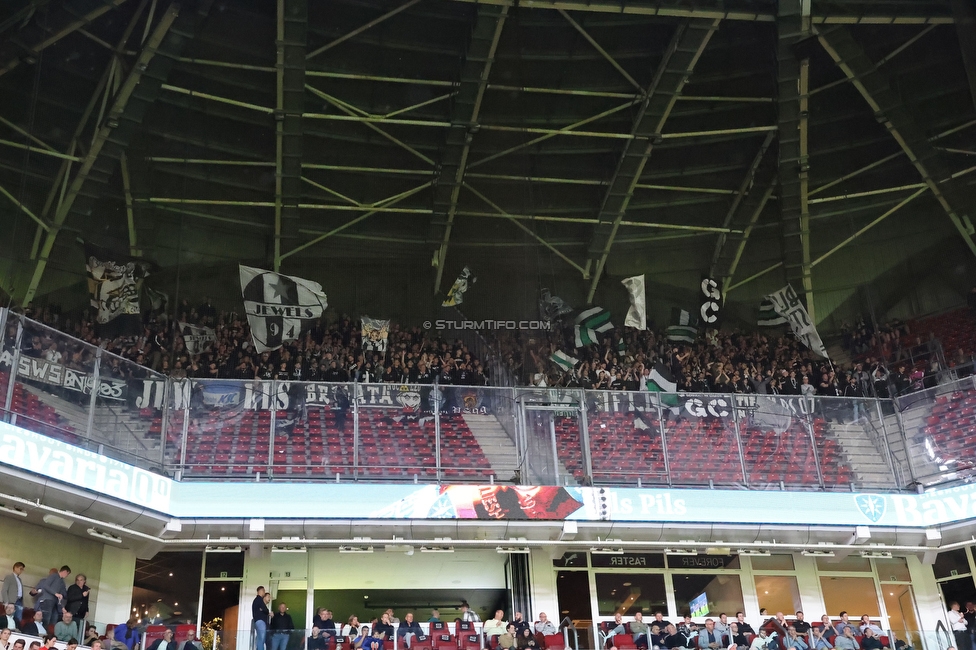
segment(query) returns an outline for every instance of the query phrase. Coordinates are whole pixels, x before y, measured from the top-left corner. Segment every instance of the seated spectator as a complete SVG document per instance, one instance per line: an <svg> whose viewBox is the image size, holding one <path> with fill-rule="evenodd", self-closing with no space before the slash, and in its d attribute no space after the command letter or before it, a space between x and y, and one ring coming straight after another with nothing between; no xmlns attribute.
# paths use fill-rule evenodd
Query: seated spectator
<svg viewBox="0 0 976 650"><path fill-rule="evenodd" d="M5 611L3 617L0 617L0 628L7 629L15 631L19 631L19 626L15 616L16 608L15 603L7 603L5 606Z"/></svg>
<svg viewBox="0 0 976 650"><path fill-rule="evenodd" d="M538 616L539 620L535 624L534 629L537 634L550 635L558 633L556 626L549 620L545 612L540 612Z"/></svg>
<svg viewBox="0 0 976 650"><path fill-rule="evenodd" d="M670 650L677 648L691 648L687 644L688 640L684 635L680 634L674 624L669 624L666 628L666 634L664 638L664 647Z"/></svg>
<svg viewBox="0 0 976 650"><path fill-rule="evenodd" d="M517 642L515 625L512 623L508 623L503 633L498 636L498 646L499 650L517 650Z"/></svg>
<svg viewBox="0 0 976 650"><path fill-rule="evenodd" d="M649 646L650 650L659 650L665 646L665 633L655 622L651 624L649 632Z"/></svg>
<svg viewBox="0 0 976 650"><path fill-rule="evenodd" d="M202 650L202 644L199 640L195 639L195 630L189 628L185 633L183 641L180 643L179 650Z"/></svg>
<svg viewBox="0 0 976 650"><path fill-rule="evenodd" d="M772 638L768 636L766 631L764 628L760 628L759 632L754 638L750 646L750 650L766 650L769 646L772 640Z"/></svg>
<svg viewBox="0 0 976 650"><path fill-rule="evenodd" d="M867 629L871 629L875 637L879 637L883 635L883 630L877 625L871 622L869 615L863 615L860 620L859 631L863 635Z"/></svg>
<svg viewBox="0 0 976 650"><path fill-rule="evenodd" d="M524 630L531 630L531 626L523 617L521 612L516 611L513 616L513 620L511 622L515 624L516 628L516 632L518 636L521 636Z"/></svg>
<svg viewBox="0 0 976 650"><path fill-rule="evenodd" d="M861 650L859 645L854 635L854 630L853 626L848 625L844 627L843 634L837 635L834 640L834 646L836 650Z"/></svg>
<svg viewBox="0 0 976 650"><path fill-rule="evenodd" d="M29 634L34 636L43 637L48 634L43 621L43 612L40 610L35 610L32 621L25 626L22 631L26 634Z"/></svg>
<svg viewBox="0 0 976 650"><path fill-rule="evenodd" d="M483 628L483 632L486 638L489 639L493 636L498 636L504 633L507 629L507 624L504 620L504 614L503 610L497 610L493 618L485 621Z"/></svg>
<svg viewBox="0 0 976 650"><path fill-rule="evenodd" d="M332 611L324 607L320 607L312 621L313 627L318 627L321 635L336 635L336 628L335 623L332 617Z"/></svg>
<svg viewBox="0 0 976 650"><path fill-rule="evenodd" d="M804 615L802 611L797 611L795 614L796 619L792 624L795 628L798 634L804 635L808 634L811 628L810 624L804 620Z"/></svg>
<svg viewBox="0 0 976 650"><path fill-rule="evenodd" d="M837 623L834 624L834 630L837 635L842 635L847 627L854 627L850 624L848 612L842 610L839 615L840 619Z"/></svg>
<svg viewBox="0 0 976 650"><path fill-rule="evenodd" d="M738 650L744 650L750 646L747 636L739 630L738 623L732 621L729 625L729 632L728 636L730 645L735 645Z"/></svg>
<svg viewBox="0 0 976 650"><path fill-rule="evenodd" d="M88 624L81 644L91 647L93 642L99 639L99 635L96 628L94 624Z"/></svg>
<svg viewBox="0 0 976 650"><path fill-rule="evenodd" d="M715 623L715 628L716 632L720 634L723 638L727 638L729 634L729 624L727 616L725 613L720 613L719 618Z"/></svg>
<svg viewBox="0 0 976 650"><path fill-rule="evenodd" d="M381 616L380 620L373 625L373 636L378 638L378 634L382 633L382 640L394 638L395 633L395 629L390 619L390 615L388 612L384 612Z"/></svg>
<svg viewBox="0 0 976 650"><path fill-rule="evenodd" d="M783 650L809 650L809 645L798 632L795 626L791 625L788 629L788 633L782 644Z"/></svg>
<svg viewBox="0 0 976 650"><path fill-rule="evenodd" d="M874 626L865 627L860 645L863 650L880 650L884 647L881 641L874 633Z"/></svg>
<svg viewBox="0 0 976 650"><path fill-rule="evenodd" d="M397 632L398 638L402 638L407 648L411 647L412 639L419 635L423 635L423 631L419 624L414 620L414 616L412 612L408 612L404 617L404 621L400 623Z"/></svg>
<svg viewBox="0 0 976 650"><path fill-rule="evenodd" d="M2 628L4 629L0 629L0 650L7 650L10 648L10 644L11 630L7 628Z"/></svg>
<svg viewBox="0 0 976 650"><path fill-rule="evenodd" d="M606 640L608 642L617 634L622 634L626 633L626 627L622 621L622 617L620 613L616 613L613 622L607 625Z"/></svg>
<svg viewBox="0 0 976 650"><path fill-rule="evenodd" d="M659 611L654 612L654 617L653 624L657 624L663 634L664 630L665 632L666 627L670 624L669 621L665 620L663 616L663 612Z"/></svg>
<svg viewBox="0 0 976 650"><path fill-rule="evenodd" d="M524 628L517 638L518 646L518 650L535 649L540 647L535 637L529 628Z"/></svg>
<svg viewBox="0 0 976 650"><path fill-rule="evenodd" d="M634 620L629 625L631 633L637 646L645 648L649 646L649 629L646 623L643 622L642 613L639 611L634 614Z"/></svg>
<svg viewBox="0 0 976 650"><path fill-rule="evenodd" d="M381 631L375 631L371 636L367 636L362 639L359 647L363 650L384 650L385 633Z"/></svg>
<svg viewBox="0 0 976 650"><path fill-rule="evenodd" d="M13 650L25 650L26 643L24 638L20 638L15 640L13 644Z"/></svg>
<svg viewBox="0 0 976 650"><path fill-rule="evenodd" d="M56 623L54 627L54 633L59 641L66 642L70 639L76 639L84 637L80 630L80 623L73 620L73 615L68 611L64 611L62 620Z"/></svg>
<svg viewBox="0 0 976 650"><path fill-rule="evenodd" d="M699 632L698 639L698 648L716 650L721 647L724 647L724 641L721 635L715 629L715 623L713 619L709 618L705 620L704 629ZM806 650L804 647L797 650Z"/></svg>
<svg viewBox="0 0 976 650"><path fill-rule="evenodd" d="M158 639L151 644L148 650L177 650L177 645L174 639L174 635L171 629L168 628L164 630L162 638Z"/></svg>
<svg viewBox="0 0 976 650"><path fill-rule="evenodd" d="M320 634L320 630L317 626L313 626L311 630L311 634L306 641L306 650L327 650L328 645L326 636Z"/></svg>
<svg viewBox="0 0 976 650"><path fill-rule="evenodd" d="M744 617L744 613L740 611L736 613L736 618L735 622L738 628L738 631L742 634L755 634L755 632L751 626L745 621Z"/></svg>
<svg viewBox="0 0 976 650"><path fill-rule="evenodd" d="M833 629L829 627L820 626L816 626L811 629L811 650L831 650L833 645L827 636L827 632Z"/></svg>
<svg viewBox="0 0 976 650"><path fill-rule="evenodd" d="M350 637L354 637L358 635L360 624L356 615L354 614L349 616L347 624L343 626L341 634L343 636Z"/></svg>

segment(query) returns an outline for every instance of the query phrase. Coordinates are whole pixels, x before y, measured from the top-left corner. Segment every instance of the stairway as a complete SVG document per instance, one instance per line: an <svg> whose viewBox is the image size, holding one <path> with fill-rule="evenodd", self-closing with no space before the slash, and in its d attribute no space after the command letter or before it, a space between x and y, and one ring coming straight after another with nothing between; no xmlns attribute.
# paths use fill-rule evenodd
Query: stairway
<svg viewBox="0 0 976 650"><path fill-rule="evenodd" d="M838 442L848 464L853 469L855 489L891 489L897 486L884 451L872 438L871 433L863 422L859 421L854 423L830 423L827 427L827 434Z"/></svg>
<svg viewBox="0 0 976 650"><path fill-rule="evenodd" d="M516 446L494 415L482 414L463 414L463 420L477 441L495 474L498 480L505 482L510 481L516 472L518 461Z"/></svg>

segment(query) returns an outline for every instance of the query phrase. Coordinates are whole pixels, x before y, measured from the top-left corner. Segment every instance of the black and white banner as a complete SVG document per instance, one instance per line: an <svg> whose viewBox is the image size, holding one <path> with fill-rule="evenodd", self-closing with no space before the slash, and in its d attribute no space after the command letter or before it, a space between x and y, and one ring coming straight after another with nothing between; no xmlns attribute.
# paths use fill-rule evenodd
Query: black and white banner
<svg viewBox="0 0 976 650"><path fill-rule="evenodd" d="M244 304L256 351L260 353L278 349L286 342L298 339L305 324L320 317L327 306L327 300L320 284L305 279L240 265L240 279Z"/></svg>
<svg viewBox="0 0 976 650"><path fill-rule="evenodd" d="M376 319L365 316L361 316L361 331L362 349L365 351L372 351L385 353L387 349L390 323L390 319Z"/></svg>
<svg viewBox="0 0 976 650"><path fill-rule="evenodd" d="M705 277L701 280L700 287L701 297L702 301L700 307L700 322L704 328L715 328L718 326L722 300L722 296L717 282L712 278Z"/></svg>
<svg viewBox="0 0 976 650"><path fill-rule="evenodd" d="M216 341L216 334L214 329L203 326L197 326L178 321L179 332L184 342L185 348L190 355L196 355L201 354L209 348L212 343Z"/></svg>
<svg viewBox="0 0 976 650"><path fill-rule="evenodd" d="M85 249L86 257L87 279L91 306L96 309L96 322L103 325L121 316L134 316L138 322L140 311L140 294L143 280L149 274L150 264L143 260L114 254L86 243Z"/></svg>
<svg viewBox="0 0 976 650"><path fill-rule="evenodd" d="M19 357L16 376L18 380L33 381L62 388L84 394L91 395L94 379L91 373L72 369L45 359L23 356ZM101 377L99 383L98 396L105 399L125 401L127 393L127 384L125 380ZM0 353L0 367L9 368L13 365L13 356L9 351L5 350Z"/></svg>
<svg viewBox="0 0 976 650"><path fill-rule="evenodd" d="M827 352L820 336L806 309L791 286L787 286L776 292L765 296L772 304L776 313L787 320L796 338L814 352L824 358L828 358Z"/></svg>

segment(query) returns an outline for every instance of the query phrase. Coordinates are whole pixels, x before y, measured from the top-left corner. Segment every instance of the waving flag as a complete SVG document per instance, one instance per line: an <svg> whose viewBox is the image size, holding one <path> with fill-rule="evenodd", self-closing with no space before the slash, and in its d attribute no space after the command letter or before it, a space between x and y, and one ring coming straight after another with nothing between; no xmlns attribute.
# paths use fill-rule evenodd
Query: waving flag
<svg viewBox="0 0 976 650"><path fill-rule="evenodd" d="M327 305L327 299L320 284L304 279L241 265L239 269L244 304L256 351L260 353L280 348L284 342L295 340L299 337L304 326L321 316Z"/></svg>

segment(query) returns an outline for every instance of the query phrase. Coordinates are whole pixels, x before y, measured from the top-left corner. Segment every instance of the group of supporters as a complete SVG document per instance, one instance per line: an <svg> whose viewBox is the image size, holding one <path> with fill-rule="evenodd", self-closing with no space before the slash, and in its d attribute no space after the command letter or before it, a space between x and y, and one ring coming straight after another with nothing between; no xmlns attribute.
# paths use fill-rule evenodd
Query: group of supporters
<svg viewBox="0 0 976 650"><path fill-rule="evenodd" d="M329 650L330 640L337 641L337 646L349 650L392 650L395 640L397 646L409 648L424 641L440 627L449 634L453 631L443 623L438 609L432 610L427 620L428 629L424 630L413 612L406 613L401 621L391 608L367 622L361 622L356 614L350 615L344 624L334 621L332 611L325 607L319 607L313 619L310 634L305 641L305 650ZM511 621L504 621L504 611L498 610L493 618L484 623L481 630L486 647L507 650L541 649L545 647L545 637L559 633L558 629L543 611L534 624L525 620L521 612L515 612ZM285 650L297 629L285 603L281 601L272 615L271 608L272 596L260 586L252 603L253 650ZM478 623L481 619L465 600L460 603L460 615L455 621L466 623Z"/></svg>
<svg viewBox="0 0 976 650"><path fill-rule="evenodd" d="M794 619L788 620L781 612L763 622L756 631L745 619L743 612L738 612L731 621L724 612L717 619L707 618L700 628L687 614L680 623L671 623L658 611L650 622L645 622L641 613L635 613L634 620L625 623L620 614L616 614L614 621L604 625L603 637L605 644L616 650L614 640L618 635L629 634L634 644L639 648L659 650L718 650L727 648L731 650L879 650L889 647L890 641L881 628L865 614L857 623L851 622L847 612L841 612L837 621L825 614L819 623L812 625L804 619L803 611L797 611ZM894 646L899 650L907 648L905 641L897 641Z"/></svg>

